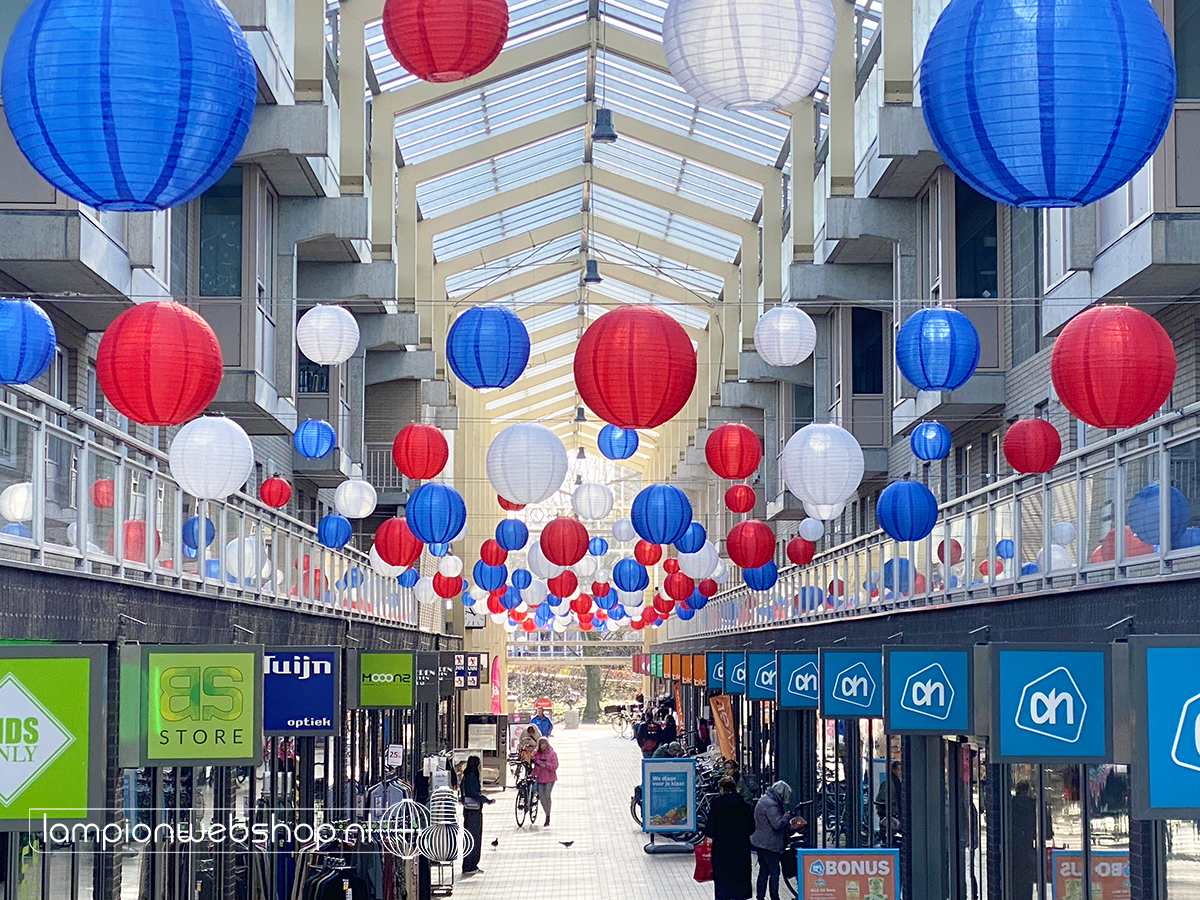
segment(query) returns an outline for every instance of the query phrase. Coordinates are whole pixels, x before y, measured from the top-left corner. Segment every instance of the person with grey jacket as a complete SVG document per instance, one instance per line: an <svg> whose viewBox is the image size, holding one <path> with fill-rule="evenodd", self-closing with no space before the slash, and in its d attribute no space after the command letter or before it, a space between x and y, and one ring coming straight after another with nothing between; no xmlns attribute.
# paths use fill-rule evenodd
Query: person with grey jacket
<svg viewBox="0 0 1200 900"><path fill-rule="evenodd" d="M755 830L749 839L758 856L759 868L756 885L757 900L765 900L769 885L771 900L779 900L780 861L787 842L793 816L787 807L792 791L786 782L776 781L759 800L754 809Z"/></svg>

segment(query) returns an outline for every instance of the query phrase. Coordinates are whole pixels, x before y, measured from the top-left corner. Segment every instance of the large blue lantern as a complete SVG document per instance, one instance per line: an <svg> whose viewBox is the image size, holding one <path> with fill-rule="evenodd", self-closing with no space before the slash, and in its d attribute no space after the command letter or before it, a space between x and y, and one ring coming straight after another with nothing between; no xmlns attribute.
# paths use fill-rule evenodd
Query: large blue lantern
<svg viewBox="0 0 1200 900"><path fill-rule="evenodd" d="M1159 485L1156 483L1140 488L1129 501L1126 511L1126 524L1140 540L1148 544L1155 545L1160 544L1159 511ZM1191 517L1190 506L1186 496L1176 488L1171 486L1169 496L1169 530L1173 547L1178 547L1182 536L1188 525Z"/></svg>
<svg viewBox="0 0 1200 900"><path fill-rule="evenodd" d="M503 565L491 566L480 560L475 563L472 572L475 583L481 588L488 591L495 590L505 584L508 576L507 567Z"/></svg>
<svg viewBox="0 0 1200 900"><path fill-rule="evenodd" d="M742 577L747 587L754 591L767 591L774 587L778 579L778 574L776 565L773 560L759 567L742 569Z"/></svg>
<svg viewBox="0 0 1200 900"><path fill-rule="evenodd" d="M897 333L895 345L895 358L901 372L918 390L933 391L950 391L962 386L974 372L980 355L980 344L976 329L966 315L956 309L944 307L931 307L916 311L905 320Z"/></svg>
<svg viewBox="0 0 1200 900"><path fill-rule="evenodd" d="M336 444L336 434L331 424L325 420L317 419L308 419L298 425L293 436L293 444L297 453L306 458L321 458L329 454Z"/></svg>
<svg viewBox="0 0 1200 900"><path fill-rule="evenodd" d="M345 546L349 541L352 535L352 527L350 521L339 514L333 513L325 516L319 521L317 529L318 540L323 546L335 549Z"/></svg>
<svg viewBox="0 0 1200 900"><path fill-rule="evenodd" d="M910 437L910 446L913 453L917 458L928 461L944 459L948 456L952 445L950 431L939 422L933 421L921 423L915 427Z"/></svg>
<svg viewBox="0 0 1200 900"><path fill-rule="evenodd" d="M525 590L531 586L533 579L532 574L529 570L522 568L516 568L512 571L510 581L511 585L519 590Z"/></svg>
<svg viewBox="0 0 1200 900"><path fill-rule="evenodd" d="M634 558L627 557L619 560L614 566L612 572L612 582L618 590L629 592L644 591L649 585L649 576L645 567Z"/></svg>
<svg viewBox="0 0 1200 900"><path fill-rule="evenodd" d="M1176 77L1171 47L1156 11L1146 0L955 0L943 10L926 43L920 73L922 112L936 148L957 175L977 191L999 202L1022 207L1070 207L1094 202L1127 182L1148 161L1164 134L1174 103Z"/></svg>
<svg viewBox="0 0 1200 900"><path fill-rule="evenodd" d="M224 174L245 142L256 100L256 68L241 29L220 0L33 0L18 20L5 54L0 84L7 121L19 148L37 171L58 190L88 206L104 210L140 211L170 208L198 196Z"/></svg>
<svg viewBox="0 0 1200 900"><path fill-rule="evenodd" d="M397 581L401 587L410 589L414 587L420 578L419 572L416 568L410 567L401 572L397 577Z"/></svg>
<svg viewBox="0 0 1200 900"><path fill-rule="evenodd" d="M199 516L192 516L184 521L181 530L181 540L184 548L194 551L198 550L199 544ZM206 517L204 531L204 546L209 546L215 538L215 526L211 519Z"/></svg>
<svg viewBox="0 0 1200 900"><path fill-rule="evenodd" d="M923 484L913 481L897 481L889 485L881 492L876 505L876 517L880 526L889 536L898 541L918 541L930 534L937 520L937 501L931 491Z"/></svg>
<svg viewBox="0 0 1200 900"><path fill-rule="evenodd" d="M696 553L702 549L707 539L706 532L703 526L697 522L692 522L683 536L675 542L676 549L681 553Z"/></svg>
<svg viewBox="0 0 1200 900"><path fill-rule="evenodd" d="M615 608L618 604L618 598L616 590L610 590L602 595L597 594L593 596L593 601L597 608L604 610L607 612Z"/></svg>
<svg viewBox="0 0 1200 900"><path fill-rule="evenodd" d="M466 523L466 509L464 500L458 492L448 485L436 482L430 482L422 485L412 492L405 507L405 518L410 529L416 537L427 544L451 542Z"/></svg>
<svg viewBox="0 0 1200 900"><path fill-rule="evenodd" d="M522 549L527 543L529 534L528 529L524 522L517 519L510 519L506 518L497 525L495 532L495 540L504 551L511 552Z"/></svg>
<svg viewBox="0 0 1200 900"><path fill-rule="evenodd" d="M589 554L596 557L601 557L607 554L609 547L608 541L601 537L593 537L589 540L588 549Z"/></svg>
<svg viewBox="0 0 1200 900"><path fill-rule="evenodd" d="M441 558L447 555L449 551L449 542L432 542L427 545L427 549L431 556L437 558Z"/></svg>
<svg viewBox="0 0 1200 900"><path fill-rule="evenodd" d="M680 620L687 621L691 619L695 616L696 612L689 604L685 603L677 606L675 611L676 615Z"/></svg>
<svg viewBox="0 0 1200 900"><path fill-rule="evenodd" d="M55 330L47 314L33 302L23 299L0 299L0 383L19 384L31 381L43 373L53 357L56 340Z"/></svg>
<svg viewBox="0 0 1200 900"><path fill-rule="evenodd" d="M620 460L627 459L633 455L638 448L639 442L637 431L633 429L623 429L611 424L606 424L600 431L597 441L600 452L607 458L611 460Z"/></svg>
<svg viewBox="0 0 1200 900"><path fill-rule="evenodd" d="M472 307L460 315L450 327L446 341L447 360L456 377L472 388L504 388L514 383L525 369L530 351L530 338L525 325L518 316L506 308L494 305Z"/></svg>
<svg viewBox="0 0 1200 900"><path fill-rule="evenodd" d="M651 544L673 544L685 535L692 522L692 507L685 493L676 486L668 484L650 484L637 494L632 504L630 517L636 534Z"/></svg>
<svg viewBox="0 0 1200 900"><path fill-rule="evenodd" d="M882 575L883 584L886 590L898 590L902 593L909 593L912 583L910 562L906 557L897 559L890 559L884 563Z"/></svg>
<svg viewBox="0 0 1200 900"><path fill-rule="evenodd" d="M507 610L512 610L521 604L522 600L518 590L510 586L505 589L504 593L500 598L501 605ZM503 565L495 568L504 568Z"/></svg>

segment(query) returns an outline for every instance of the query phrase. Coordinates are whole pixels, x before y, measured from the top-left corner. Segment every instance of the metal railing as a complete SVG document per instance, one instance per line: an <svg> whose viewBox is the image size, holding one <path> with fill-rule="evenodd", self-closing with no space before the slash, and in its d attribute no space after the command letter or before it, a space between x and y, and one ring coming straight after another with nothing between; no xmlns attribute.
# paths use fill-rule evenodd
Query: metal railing
<svg viewBox="0 0 1200 900"><path fill-rule="evenodd" d="M379 491L408 491L408 479L398 471L392 457L392 443L371 443L364 445L363 478Z"/></svg>
<svg viewBox="0 0 1200 900"><path fill-rule="evenodd" d="M231 601L343 616L350 619L418 627L418 608L412 590L402 590L395 579L374 573L367 555L349 546L335 551L317 542L315 529L240 492L222 501L199 501L185 494L170 474L166 455L107 423L26 386L7 387L0 397L0 560L62 572L96 575L145 587L159 587L220 596ZM197 527L207 519L212 529Z"/></svg>
<svg viewBox="0 0 1200 900"><path fill-rule="evenodd" d="M1200 407L1199 403L1168 413L1067 454L1046 475L1013 475L941 504L933 534L920 541L899 543L878 530L821 550L807 566L787 565L783 539L777 547L778 583L770 592L751 592L731 564L728 585L689 621L669 618L666 638L673 639L891 612L895 610L995 599L1031 592L1072 589L1200 572L1200 519Z"/></svg>

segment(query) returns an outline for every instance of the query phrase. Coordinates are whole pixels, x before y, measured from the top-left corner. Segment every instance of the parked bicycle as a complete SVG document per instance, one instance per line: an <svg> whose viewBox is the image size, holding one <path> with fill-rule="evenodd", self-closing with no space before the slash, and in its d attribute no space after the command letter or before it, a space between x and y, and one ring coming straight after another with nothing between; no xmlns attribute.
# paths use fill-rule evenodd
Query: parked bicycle
<svg viewBox="0 0 1200 900"><path fill-rule="evenodd" d="M798 804L794 811L795 815L800 815L806 819L805 824L801 828L792 830L790 834L781 858L781 873L782 879L787 889L793 897L798 897L798 849L805 846L808 827L807 819L812 815L811 810L804 811L804 807L811 807L814 803L813 799Z"/></svg>
<svg viewBox="0 0 1200 900"><path fill-rule="evenodd" d="M637 719L631 708L623 705L608 705L603 710L604 718L609 722L615 733L622 737L630 737L636 724Z"/></svg>
<svg viewBox="0 0 1200 900"><path fill-rule="evenodd" d="M532 764L525 762L518 761L519 775L516 786L515 815L518 827L523 827L527 816L531 825L536 823L539 810L539 803L536 783L532 776Z"/></svg>

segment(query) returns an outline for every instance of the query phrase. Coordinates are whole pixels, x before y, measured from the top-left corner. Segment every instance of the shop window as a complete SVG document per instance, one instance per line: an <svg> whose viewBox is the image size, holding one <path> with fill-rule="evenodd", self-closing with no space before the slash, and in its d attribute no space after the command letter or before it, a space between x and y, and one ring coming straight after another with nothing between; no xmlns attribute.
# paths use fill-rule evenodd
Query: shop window
<svg viewBox="0 0 1200 900"><path fill-rule="evenodd" d="M1012 364L1017 366L1041 350L1041 320L1043 261L1041 215L1037 210L1014 208L1009 213L1010 267L1012 282Z"/></svg>
<svg viewBox="0 0 1200 900"><path fill-rule="evenodd" d="M991 298L997 295L998 268L997 261L997 218L995 202L978 193L960 180L956 180L954 189L955 215L955 276L957 296L961 298Z"/></svg>
<svg viewBox="0 0 1200 900"><path fill-rule="evenodd" d="M1174 43L1177 78L1177 99L1200 99L1200 3L1195 0L1174 0Z"/></svg>
<svg viewBox="0 0 1200 900"><path fill-rule="evenodd" d="M883 394L883 366L882 357L883 315L881 311L857 307L851 309L851 321L852 389L854 394Z"/></svg>

